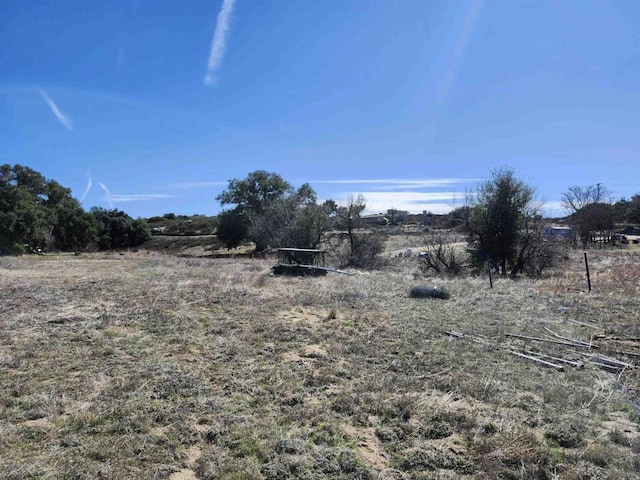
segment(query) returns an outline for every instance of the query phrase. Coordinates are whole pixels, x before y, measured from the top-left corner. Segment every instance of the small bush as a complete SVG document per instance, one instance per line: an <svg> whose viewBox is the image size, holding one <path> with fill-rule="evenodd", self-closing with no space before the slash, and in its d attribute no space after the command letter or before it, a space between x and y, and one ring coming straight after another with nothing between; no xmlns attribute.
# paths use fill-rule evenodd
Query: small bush
<svg viewBox="0 0 640 480"><path fill-rule="evenodd" d="M10 254L14 256L20 256L25 254L26 250L25 246L19 243L15 243L11 245Z"/></svg>
<svg viewBox="0 0 640 480"><path fill-rule="evenodd" d="M459 251L456 247L457 238L455 234L451 232L440 232L442 231L423 236L423 242L426 246L424 254L420 254L420 262L421 270L426 273L432 270L437 274L458 275L462 274L466 269L469 264L468 254Z"/></svg>
<svg viewBox="0 0 640 480"><path fill-rule="evenodd" d="M411 289L410 294L411 298L431 298L450 299L450 293L446 289L437 287L416 286Z"/></svg>
<svg viewBox="0 0 640 480"><path fill-rule="evenodd" d="M568 448L575 448L583 444L583 428L577 425L565 423L559 423L561 424L552 425L549 429L545 431L545 437L553 441L561 447Z"/></svg>
<svg viewBox="0 0 640 480"><path fill-rule="evenodd" d="M606 468L615 458L615 450L607 446L599 444L592 444L585 450L582 456L583 459L599 467Z"/></svg>

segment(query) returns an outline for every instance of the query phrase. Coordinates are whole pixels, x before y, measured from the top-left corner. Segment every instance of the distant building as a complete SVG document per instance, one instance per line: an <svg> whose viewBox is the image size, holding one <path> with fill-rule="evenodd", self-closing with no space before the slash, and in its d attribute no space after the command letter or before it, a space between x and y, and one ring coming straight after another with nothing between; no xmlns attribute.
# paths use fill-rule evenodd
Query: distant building
<svg viewBox="0 0 640 480"><path fill-rule="evenodd" d="M572 233L573 233L571 228L567 226L552 226L554 225L545 227L545 238L551 240L567 240L572 238Z"/></svg>
<svg viewBox="0 0 640 480"><path fill-rule="evenodd" d="M392 224L393 223L401 223L406 221L409 214L409 212L395 209L388 209L387 212L386 216Z"/></svg>
<svg viewBox="0 0 640 480"><path fill-rule="evenodd" d="M370 225L388 225L390 222L388 218L382 213L375 214L369 214L360 216L360 220L363 224Z"/></svg>

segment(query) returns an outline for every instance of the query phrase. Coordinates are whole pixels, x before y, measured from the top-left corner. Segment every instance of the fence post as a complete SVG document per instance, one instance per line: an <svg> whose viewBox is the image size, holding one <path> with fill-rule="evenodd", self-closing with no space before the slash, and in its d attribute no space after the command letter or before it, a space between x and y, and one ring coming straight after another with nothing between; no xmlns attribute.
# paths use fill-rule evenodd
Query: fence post
<svg viewBox="0 0 640 480"><path fill-rule="evenodd" d="M585 253L584 251L584 256L586 271L587 280L588 284L588 291L590 294L591 290L591 284L589 270L587 255L586 251Z"/></svg>
<svg viewBox="0 0 640 480"><path fill-rule="evenodd" d="M491 271L491 262L489 257L487 254L487 269L489 277L490 284L490 288L493 288L492 274Z"/></svg>

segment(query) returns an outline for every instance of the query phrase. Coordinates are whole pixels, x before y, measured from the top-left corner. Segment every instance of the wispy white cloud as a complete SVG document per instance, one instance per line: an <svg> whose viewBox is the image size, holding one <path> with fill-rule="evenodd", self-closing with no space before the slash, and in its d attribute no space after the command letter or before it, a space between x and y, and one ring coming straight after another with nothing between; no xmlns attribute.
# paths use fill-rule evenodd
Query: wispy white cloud
<svg viewBox="0 0 640 480"><path fill-rule="evenodd" d="M216 27L213 36L210 54L208 59L207 70L204 80L204 84L208 86L215 84L216 80L215 74L220 65L226 49L226 39L229 28L232 11L236 0L223 0L223 2L217 18Z"/></svg>
<svg viewBox="0 0 640 480"><path fill-rule="evenodd" d="M214 186L224 186L228 185L228 181L195 181L193 182L181 182L174 185L177 188L206 188Z"/></svg>
<svg viewBox="0 0 640 480"><path fill-rule="evenodd" d="M106 194L106 198L112 210L114 207L114 203L120 203L144 201L148 201L178 197L177 195L165 194L112 194L108 187L103 182L98 182L100 186Z"/></svg>
<svg viewBox="0 0 640 480"><path fill-rule="evenodd" d="M92 179L88 170L87 173L88 180L86 188L80 200L81 204L83 202L90 190L92 186Z"/></svg>
<svg viewBox="0 0 640 480"><path fill-rule="evenodd" d="M387 209L393 208L401 210L405 210L414 213L419 213L424 210L439 214L446 213L459 206L463 205L465 200L465 194L461 192L427 192L405 191L400 192L378 191L361 191L346 193L339 195L338 200L343 201L351 196L362 195L365 200L367 213L371 213L386 212Z"/></svg>
<svg viewBox="0 0 640 480"><path fill-rule="evenodd" d="M438 99L441 103L446 100L452 87L455 83L460 69L466 48L471 38L481 12L485 0L473 0L466 14L462 28L453 46L450 59L437 90Z"/></svg>
<svg viewBox="0 0 640 480"><path fill-rule="evenodd" d="M461 185L473 183L478 181L478 179L464 178L435 178L431 179L349 179L312 181L311 184L325 184L348 185L376 185L376 188L390 189L403 188L435 188L446 187L457 184Z"/></svg>
<svg viewBox="0 0 640 480"><path fill-rule="evenodd" d="M73 129L73 125L70 118L64 115L56 104L47 94L43 89L39 89L38 91L57 119L67 130L72 131Z"/></svg>
<svg viewBox="0 0 640 480"><path fill-rule="evenodd" d="M99 186L102 188L106 195L106 200L107 200L112 210L114 207L111 193L107 186L103 183L102 182L98 182Z"/></svg>
<svg viewBox="0 0 640 480"><path fill-rule="evenodd" d="M109 207L113 209L114 203L140 202L144 202L152 200L161 200L164 198L175 198L180 195L171 195L164 193L141 193L123 194L111 193L111 191L103 182L98 182L105 194L105 198L109 203Z"/></svg>
<svg viewBox="0 0 640 480"><path fill-rule="evenodd" d="M351 196L356 197L361 194L365 200L366 206L365 213L376 213L385 212L391 208L408 211L412 213L420 213L425 210L438 214L445 214L458 207L465 205L468 195L464 192L444 191L438 192L404 191L357 191L341 193L334 198L338 201L343 203ZM541 214L547 217L560 217L567 214L560 201L541 201L539 206Z"/></svg>

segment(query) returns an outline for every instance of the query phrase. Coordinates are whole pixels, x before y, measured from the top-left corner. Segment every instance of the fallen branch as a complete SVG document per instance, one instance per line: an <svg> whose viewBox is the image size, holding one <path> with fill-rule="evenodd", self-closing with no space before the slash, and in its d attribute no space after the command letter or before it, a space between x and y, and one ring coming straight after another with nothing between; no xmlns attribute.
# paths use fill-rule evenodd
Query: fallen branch
<svg viewBox="0 0 640 480"><path fill-rule="evenodd" d="M560 345L576 347L583 348L589 348L584 345L579 343L575 343L557 340L554 340L534 337L505 333L504 335L508 337L518 338L523 339L543 342L556 344Z"/></svg>
<svg viewBox="0 0 640 480"><path fill-rule="evenodd" d="M529 351L525 351L526 354L533 355L539 357L557 361L563 363L570 365L579 370L584 369L584 364L581 362L577 362L562 358L556 357L551 356L537 352Z"/></svg>
<svg viewBox="0 0 640 480"><path fill-rule="evenodd" d="M599 329L601 330L604 328L599 326L585 322L580 321L566 318L566 320L567 320L574 323L585 326L595 329Z"/></svg>
<svg viewBox="0 0 640 480"><path fill-rule="evenodd" d="M592 364L611 371L617 373L624 369L624 367L620 367L604 363L591 360Z"/></svg>
<svg viewBox="0 0 640 480"><path fill-rule="evenodd" d="M453 330L446 330L443 332L447 335L457 338L465 338L474 342L481 344L486 345L487 340L484 336L477 334L465 334L465 333Z"/></svg>
<svg viewBox="0 0 640 480"><path fill-rule="evenodd" d="M640 357L640 353L621 350L608 350L608 352L618 354L620 354L633 357Z"/></svg>
<svg viewBox="0 0 640 480"><path fill-rule="evenodd" d="M511 350L504 350L507 352L517 356L523 358L536 362L544 366L555 369L559 371L564 371L564 367L541 359L533 356L524 354Z"/></svg>
<svg viewBox="0 0 640 480"><path fill-rule="evenodd" d="M620 342L640 342L640 337L610 337L606 335L595 335L593 339L602 340Z"/></svg>
<svg viewBox="0 0 640 480"><path fill-rule="evenodd" d="M636 368L635 365L620 361L614 358L598 354L589 354L583 353L583 355L596 360L597 361L605 363L614 366L618 368Z"/></svg>
<svg viewBox="0 0 640 480"><path fill-rule="evenodd" d="M590 343L586 342L580 340L562 336L557 334L547 327L543 328L557 338L574 343L577 343L583 345L588 348L597 348L599 347Z"/></svg>

